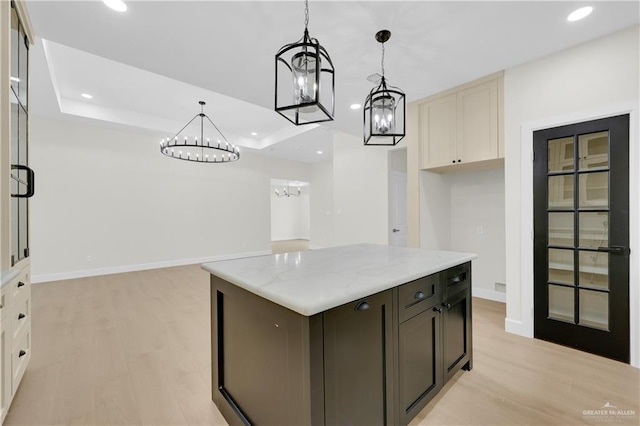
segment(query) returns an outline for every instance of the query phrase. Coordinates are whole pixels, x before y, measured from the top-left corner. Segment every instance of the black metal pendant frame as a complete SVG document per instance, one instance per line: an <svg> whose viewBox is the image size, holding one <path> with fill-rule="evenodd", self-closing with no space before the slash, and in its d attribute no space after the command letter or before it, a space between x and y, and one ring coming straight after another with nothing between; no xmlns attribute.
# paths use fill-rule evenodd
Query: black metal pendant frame
<svg viewBox="0 0 640 426"><path fill-rule="evenodd" d="M176 159L201 163L226 163L235 161L240 158L240 151L236 146L228 142L224 135L207 115L202 110L206 102L200 101L201 108L201 112L197 114L179 131L171 138L163 139L160 143L160 152L164 155ZM191 142L186 136L183 141L181 134L192 122L200 117L200 127L199 142L196 136ZM215 137L213 143L208 137L205 142L204 131L205 119L211 124L220 137ZM219 159L217 153L221 153Z"/></svg>
<svg viewBox="0 0 640 426"><path fill-rule="evenodd" d="M405 112L406 108L405 93L400 89L393 86L387 85L385 77L383 76L379 85L371 90L365 100L363 111L363 124L364 144L374 146L395 146L405 137L406 116ZM375 100L385 96L392 97L396 106L394 110L394 133L377 133L374 127L373 109L373 103Z"/></svg>
<svg viewBox="0 0 640 426"><path fill-rule="evenodd" d="M283 46L275 56L275 111L295 125L300 125L330 121L334 119L335 107L335 71L332 60L324 47L320 45L317 39L310 37L306 27L303 37L297 41ZM290 59L300 52L313 57L320 66L315 69L315 83L317 88L315 100L311 102L295 103L285 103L284 96L290 97L294 92L292 75L293 71ZM280 81L284 73L291 86L287 91L287 85ZM325 104L322 99L327 91L330 95L330 101ZM305 109L309 110L317 108L315 113L302 111Z"/></svg>

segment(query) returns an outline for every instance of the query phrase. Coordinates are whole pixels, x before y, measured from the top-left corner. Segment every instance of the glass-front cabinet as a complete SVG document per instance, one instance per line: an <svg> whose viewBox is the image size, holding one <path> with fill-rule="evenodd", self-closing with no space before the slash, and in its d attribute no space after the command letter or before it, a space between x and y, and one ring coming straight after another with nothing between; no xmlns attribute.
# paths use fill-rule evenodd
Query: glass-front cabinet
<svg viewBox="0 0 640 426"><path fill-rule="evenodd" d="M33 31L24 0L0 1L0 294L0 425L4 421L30 361L32 351L31 326L31 266L29 248L29 199L34 193L34 174L29 165L28 151L29 133L29 47L33 37Z"/></svg>
<svg viewBox="0 0 640 426"><path fill-rule="evenodd" d="M29 113L28 94L29 43L15 7L11 7L11 52L10 85L11 89L9 94L11 106L10 163L10 190L11 194L10 209L10 242L11 266L29 256L28 199L34 194L34 173L28 166L28 119Z"/></svg>

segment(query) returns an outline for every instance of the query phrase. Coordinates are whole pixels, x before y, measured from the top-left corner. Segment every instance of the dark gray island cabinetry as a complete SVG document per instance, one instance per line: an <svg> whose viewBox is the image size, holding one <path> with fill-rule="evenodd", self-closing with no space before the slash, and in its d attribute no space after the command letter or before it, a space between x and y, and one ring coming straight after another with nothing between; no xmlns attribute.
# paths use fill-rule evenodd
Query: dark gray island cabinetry
<svg viewBox="0 0 640 426"><path fill-rule="evenodd" d="M211 273L212 353L212 398L230 424L283 425L406 425L460 368L470 370L472 366L471 335L471 264L474 254L411 249L372 245L356 245L309 252L251 258L212 263L202 266Z"/></svg>

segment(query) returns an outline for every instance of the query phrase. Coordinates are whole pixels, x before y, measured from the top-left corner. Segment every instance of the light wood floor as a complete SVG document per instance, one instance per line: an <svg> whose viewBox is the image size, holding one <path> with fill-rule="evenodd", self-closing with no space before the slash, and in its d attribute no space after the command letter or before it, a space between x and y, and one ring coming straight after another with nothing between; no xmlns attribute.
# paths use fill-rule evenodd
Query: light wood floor
<svg viewBox="0 0 640 426"><path fill-rule="evenodd" d="M303 251L309 250L309 240L295 239L297 240L292 240L272 241L271 244L272 254Z"/></svg>
<svg viewBox="0 0 640 426"><path fill-rule="evenodd" d="M47 425L51 424L114 425L144 424L149 425L222 425L226 423L210 399L210 329L209 286L207 274L195 265L33 285L33 353L31 362L4 424ZM560 425L605 423L601 417L583 415L583 410L597 410L608 402L623 410L635 410L636 416L629 419L613 417L604 419L607 423L638 424L640 371L627 365L544 342L511 335L503 332L504 304L474 299L474 369L470 372L460 372L420 414L412 424L437 425Z"/></svg>

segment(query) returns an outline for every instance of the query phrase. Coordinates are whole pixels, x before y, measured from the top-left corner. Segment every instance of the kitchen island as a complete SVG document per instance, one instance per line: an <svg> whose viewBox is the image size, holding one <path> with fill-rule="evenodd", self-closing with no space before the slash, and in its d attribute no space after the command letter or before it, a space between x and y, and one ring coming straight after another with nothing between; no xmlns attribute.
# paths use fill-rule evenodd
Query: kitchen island
<svg viewBox="0 0 640 426"><path fill-rule="evenodd" d="M458 370L472 368L471 303L471 261L476 254L405 248L368 244L324 249L207 263L202 267L211 274L212 399L230 424L283 425L406 425Z"/></svg>

